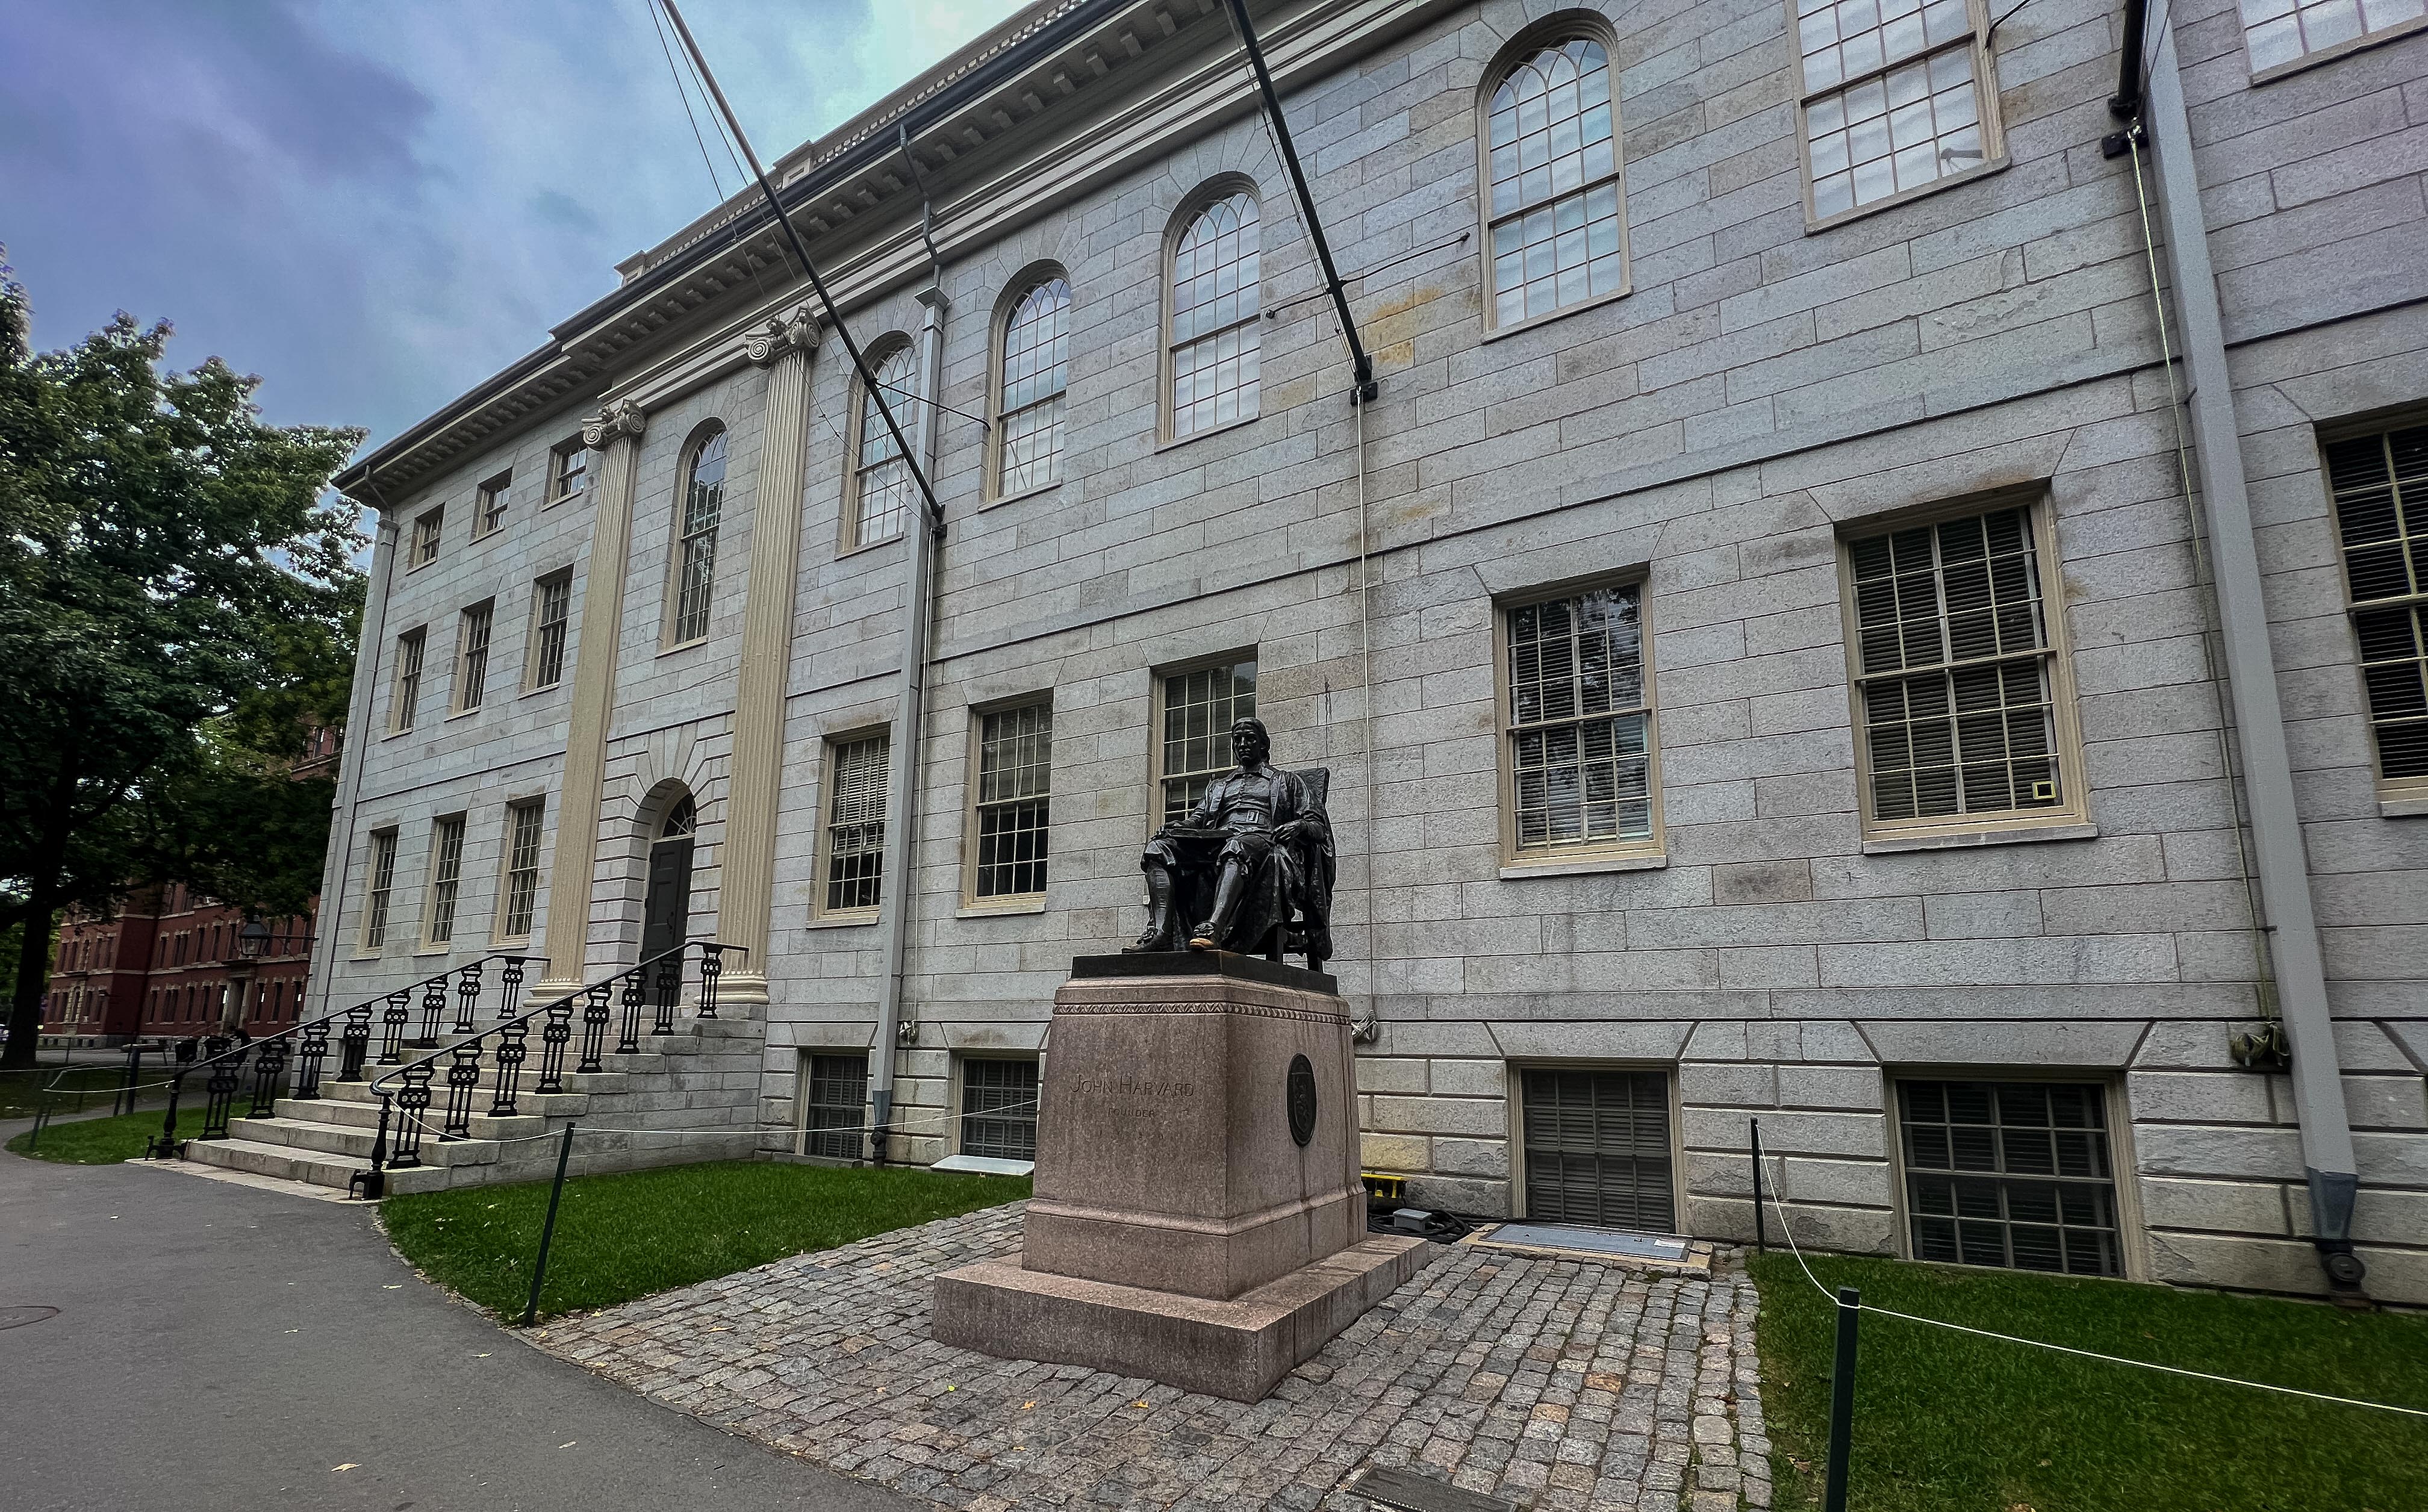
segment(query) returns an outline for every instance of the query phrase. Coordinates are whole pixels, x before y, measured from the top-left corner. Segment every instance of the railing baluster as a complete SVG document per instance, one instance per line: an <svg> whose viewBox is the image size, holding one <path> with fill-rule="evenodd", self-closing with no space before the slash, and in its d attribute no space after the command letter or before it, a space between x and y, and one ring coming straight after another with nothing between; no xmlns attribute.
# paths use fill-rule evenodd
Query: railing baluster
<svg viewBox="0 0 2428 1512"><path fill-rule="evenodd" d="M238 1048L235 1042L227 1037L214 1036L205 1043L205 1048L213 1061L205 1085L206 1098L205 1121L198 1137L205 1140L226 1138L236 1093L240 1084L242 1068L247 1056L242 1048L233 1055L226 1054L228 1050Z"/></svg>
<svg viewBox="0 0 2428 1512"><path fill-rule="evenodd" d="M435 1045L439 1038L441 1019L447 1004L447 976L443 973L423 983L421 1032L418 1043L422 1045Z"/></svg>
<svg viewBox="0 0 2428 1512"><path fill-rule="evenodd" d="M397 1130L395 1152L387 1163L390 1167L418 1167L424 1129L421 1115L432 1103L433 1062L422 1060L408 1064L401 1074L404 1083L396 1094Z"/></svg>
<svg viewBox="0 0 2428 1512"><path fill-rule="evenodd" d="M294 1041L282 1036L271 1039L260 1045L256 1051L254 1092L249 1117L259 1118L271 1116L279 1092L279 1085L294 1045Z"/></svg>
<svg viewBox="0 0 2428 1512"><path fill-rule="evenodd" d="M381 1015L382 1027L380 1065L392 1065L401 1063L406 1026L410 1017L412 999L410 988L387 994L385 1009Z"/></svg>
<svg viewBox="0 0 2428 1512"><path fill-rule="evenodd" d="M643 995L642 971L636 968L624 974L621 1037L617 1045L617 1054L636 1054L638 1050L640 1013Z"/></svg>
<svg viewBox="0 0 2428 1512"><path fill-rule="evenodd" d="M453 1048L446 1077L448 1090L446 1108L440 1128L441 1141L468 1138L473 1093L480 1079L485 1042L483 1037L458 1043Z"/></svg>
<svg viewBox="0 0 2428 1512"><path fill-rule="evenodd" d="M500 1001L498 1016L500 1023L517 1017L524 978L524 957L506 957L500 972Z"/></svg>
<svg viewBox="0 0 2428 1512"><path fill-rule="evenodd" d="M171 1081L172 1091L167 1106L161 1133L147 1149L147 1158L160 1159L174 1158L178 1149L176 1132L180 1100L185 1075L181 1070Z"/></svg>
<svg viewBox="0 0 2428 1512"><path fill-rule="evenodd" d="M371 1037L370 1005L367 1002L350 1007L345 1012L345 1023L340 1034L340 1066L337 1080L350 1082L362 1080Z"/></svg>
<svg viewBox="0 0 2428 1512"><path fill-rule="evenodd" d="M600 1072L607 1027L613 1017L611 1005L612 994L610 983L601 982L584 989L583 1026L581 1056L576 1071L586 1074Z"/></svg>
<svg viewBox="0 0 2428 1512"><path fill-rule="evenodd" d="M677 1009L679 1005L683 956L682 947L679 948L661 957L657 963L654 981L655 1021L651 1033L653 1037L673 1034Z"/></svg>
<svg viewBox="0 0 2428 1512"><path fill-rule="evenodd" d="M298 1100L309 1100L319 1097L322 1064L330 1050L328 1021L323 1017L304 1026L300 1034L299 1061L293 1094Z"/></svg>
<svg viewBox="0 0 2428 1512"><path fill-rule="evenodd" d="M484 988L482 961L476 961L462 967L457 975L456 992L458 1004L453 1032L460 1035L471 1033L476 1027L478 1005Z"/></svg>
<svg viewBox="0 0 2428 1512"><path fill-rule="evenodd" d="M717 998L718 979L721 975L724 947L714 944L703 944L700 966L701 984L697 1015L703 1019L714 1020L717 1016Z"/></svg>
<svg viewBox="0 0 2428 1512"><path fill-rule="evenodd" d="M495 1093L489 1111L492 1116L512 1116L517 1113L521 1067L526 1056L530 1025L526 1021L509 1024L498 1031L499 1043L496 1054Z"/></svg>
<svg viewBox="0 0 2428 1512"><path fill-rule="evenodd" d="M545 1024L542 1033L543 1047L540 1073L534 1091L544 1094L563 1092L564 1064L568 1044L572 1038L572 1000L568 997L550 1004L544 1010Z"/></svg>

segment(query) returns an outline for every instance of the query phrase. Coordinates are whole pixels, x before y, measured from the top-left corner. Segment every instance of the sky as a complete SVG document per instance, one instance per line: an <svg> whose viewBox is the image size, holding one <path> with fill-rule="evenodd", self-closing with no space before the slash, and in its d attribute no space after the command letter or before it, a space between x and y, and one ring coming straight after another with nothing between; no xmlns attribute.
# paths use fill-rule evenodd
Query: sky
<svg viewBox="0 0 2428 1512"><path fill-rule="evenodd" d="M615 262L669 236L718 202L646 0L8 0L0 6L0 247L31 297L37 347L69 346L122 311L174 324L170 363L189 369L212 354L264 380L257 398L270 422L365 426L375 446L540 344L549 328L616 287ZM836 126L1017 9L1020 0L677 0L763 161ZM739 188L732 164L717 156L726 192Z"/></svg>

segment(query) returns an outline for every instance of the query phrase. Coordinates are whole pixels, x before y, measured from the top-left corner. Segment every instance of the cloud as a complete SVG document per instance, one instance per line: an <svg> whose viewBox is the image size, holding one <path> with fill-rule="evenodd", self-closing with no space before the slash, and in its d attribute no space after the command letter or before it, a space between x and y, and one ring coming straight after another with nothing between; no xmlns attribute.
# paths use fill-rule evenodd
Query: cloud
<svg viewBox="0 0 2428 1512"><path fill-rule="evenodd" d="M90 0L73 6L0 5L0 239L34 297L38 343L72 343L120 308L177 323L172 360L189 366L213 353L266 378L261 399L271 420L368 424L377 439L394 434L542 341L547 328L615 287L615 262L685 225L716 200L643 0L419 0L404 7L313 0L205 7L173 0ZM1013 0L691 0L684 11L764 159L838 124L1011 12ZM721 190L741 187L720 154Z"/></svg>

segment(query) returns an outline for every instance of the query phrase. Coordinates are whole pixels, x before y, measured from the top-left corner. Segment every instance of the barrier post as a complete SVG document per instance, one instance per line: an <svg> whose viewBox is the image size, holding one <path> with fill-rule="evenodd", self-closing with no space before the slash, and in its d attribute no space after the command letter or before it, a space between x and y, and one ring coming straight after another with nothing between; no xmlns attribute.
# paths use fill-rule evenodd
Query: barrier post
<svg viewBox="0 0 2428 1512"><path fill-rule="evenodd" d="M1766 1253L1763 1161L1758 1118L1750 1119L1750 1137L1755 1242L1758 1253Z"/></svg>
<svg viewBox="0 0 2428 1512"><path fill-rule="evenodd" d="M1856 1367L1860 1293L1855 1288L1841 1288L1838 1292L1837 1333L1832 1372L1824 1512L1846 1512Z"/></svg>
<svg viewBox="0 0 2428 1512"><path fill-rule="evenodd" d="M576 1126L569 1123L564 1131L559 1158L533 1271L526 1309L522 1321L524 1327L534 1323L548 1257L566 1174Z"/></svg>

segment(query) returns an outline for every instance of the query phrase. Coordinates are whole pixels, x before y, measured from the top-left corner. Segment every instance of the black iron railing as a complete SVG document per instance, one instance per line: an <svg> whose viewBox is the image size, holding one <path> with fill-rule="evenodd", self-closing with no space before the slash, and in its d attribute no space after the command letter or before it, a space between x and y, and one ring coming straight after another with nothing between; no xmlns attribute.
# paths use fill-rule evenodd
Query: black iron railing
<svg viewBox="0 0 2428 1512"><path fill-rule="evenodd" d="M369 1086L380 1098L380 1118L369 1172L356 1176L365 1197L384 1195L386 1170L419 1166L434 1103L440 1108L434 1130L441 1142L469 1138L472 1118L517 1116L534 1027L539 1033L537 1074L529 1090L535 1095L563 1093L567 1074L599 1073L615 1029L613 1054L637 1054L644 1037L674 1034L690 952L698 952L696 1012L700 1019L716 1019L718 984L727 953L747 954L743 946L693 941L513 1017L502 1016L484 1030L457 1021L469 1036L376 1075Z"/></svg>
<svg viewBox="0 0 2428 1512"><path fill-rule="evenodd" d="M451 997L456 1005L455 1032L470 1033L488 995L494 995L497 1019L515 1016L529 966L547 958L524 954L493 953L425 979L257 1039L240 1032L181 1042L161 1133L149 1142L147 1157L165 1159L177 1154L185 1142L178 1135L179 1106L188 1076L205 1072L204 1122L194 1139L226 1138L239 1094L250 1085L249 1117L269 1117L279 1096L305 1099L318 1097L329 1056L339 1059L335 1081L361 1081L374 1038L381 1042L381 1064L399 1064L412 1043L402 1037L417 997L423 1007L422 1044L436 1044L442 1013Z"/></svg>

